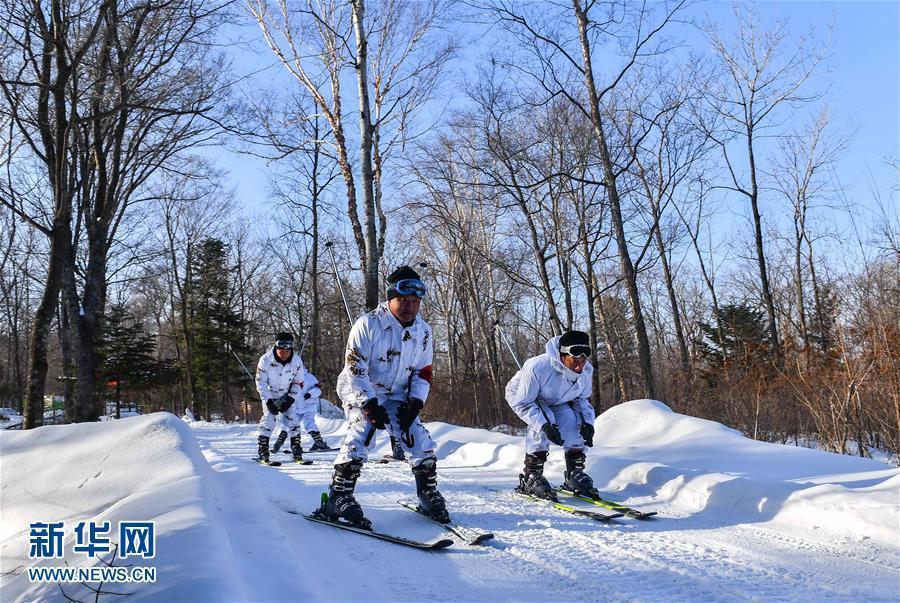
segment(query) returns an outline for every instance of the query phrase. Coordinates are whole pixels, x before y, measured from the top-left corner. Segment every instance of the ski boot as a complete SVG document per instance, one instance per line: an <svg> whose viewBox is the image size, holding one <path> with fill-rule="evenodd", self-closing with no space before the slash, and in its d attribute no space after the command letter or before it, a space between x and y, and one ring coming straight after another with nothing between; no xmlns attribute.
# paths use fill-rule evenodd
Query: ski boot
<svg viewBox="0 0 900 603"><path fill-rule="evenodd" d="M519 475L519 484L515 491L542 499L558 502L556 494L543 474L543 468L547 459L548 451L540 451L532 454L526 454L523 473Z"/></svg>
<svg viewBox="0 0 900 603"><path fill-rule="evenodd" d="M301 439L299 435L290 438L290 446L292 455L295 462L299 463L303 462L302 454L303 452L301 444Z"/></svg>
<svg viewBox="0 0 900 603"><path fill-rule="evenodd" d="M401 461L405 461L406 457L403 449L398 439L397 440L392 434L390 437L390 442L392 451L392 455L393 459Z"/></svg>
<svg viewBox="0 0 900 603"><path fill-rule="evenodd" d="M327 498L317 513L325 519L332 521L344 520L348 524L362 529L371 530L371 522L365 517L361 507L355 498L353 494L357 480L361 472L362 461L355 459L335 466L332 484L329 490Z"/></svg>
<svg viewBox="0 0 900 603"><path fill-rule="evenodd" d="M286 431L282 430L276 440L271 450L272 453L277 453L285 442L288 435Z"/></svg>
<svg viewBox="0 0 900 603"><path fill-rule="evenodd" d="M585 462L585 453L581 450L567 450L565 453L566 466L564 488L573 492L578 495L594 499L600 498L599 492L595 489L591 478L584 472Z"/></svg>
<svg viewBox="0 0 900 603"><path fill-rule="evenodd" d="M412 469L415 478L420 510L440 523L449 523L450 519L445 500L436 487L436 460L430 457Z"/></svg>
<svg viewBox="0 0 900 603"><path fill-rule="evenodd" d="M328 450L329 447L322 437L318 431L312 431L308 434L313 438L314 442L309 451Z"/></svg>
<svg viewBox="0 0 900 603"><path fill-rule="evenodd" d="M269 464L269 443L270 439L269 436L260 435L258 438L258 456L254 460L262 464Z"/></svg>

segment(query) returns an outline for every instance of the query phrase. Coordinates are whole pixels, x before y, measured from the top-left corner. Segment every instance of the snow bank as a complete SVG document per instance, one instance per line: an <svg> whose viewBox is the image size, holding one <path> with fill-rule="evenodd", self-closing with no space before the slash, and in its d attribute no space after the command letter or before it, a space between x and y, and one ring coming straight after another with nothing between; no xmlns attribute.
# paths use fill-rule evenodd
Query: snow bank
<svg viewBox="0 0 900 603"><path fill-rule="evenodd" d="M889 546L897 546L900 509L900 470L873 460L784 445L754 441L718 423L674 413L663 403L651 400L636 400L610 408L595 420L597 446L589 452L588 469L600 489L638 497L649 497L685 514L703 513L711 523L722 520L752 522L767 521L801 530L811 529L861 539L869 538Z"/></svg>
<svg viewBox="0 0 900 603"><path fill-rule="evenodd" d="M72 550L76 522L156 521L156 559L127 562L158 568L156 585L105 585L140 601L269 601L284 600L419 601L451 598L459 601L578 600L788 600L889 600L894 592L883 577L896 575L900 470L875 461L753 441L717 423L676 414L659 401L639 400L616 406L596 418L596 446L588 451L588 469L601 491L632 506L661 511L659 521L625 521L603 526L520 501L508 492L517 481L524 453L522 436L428 422L439 455L439 482L455 517L496 533L494 544L483 548L454 547L441 555L429 555L305 522L296 515L315 506L331 478L333 453L323 453L309 466L262 467L249 460L255 451L255 426L184 420L162 413L93 424L50 426L28 431L0 433L0 564L0 601L62 600L57 585L30 584L25 568L35 566L86 566L100 563ZM382 529L421 539L435 538L442 529L400 508L396 501L413 495L412 477L404 464L367 465L357 493L369 517ZM66 521L66 559L36 562L28 559L28 524L38 521ZM319 429L331 445L338 444L346 429L344 421L318 417ZM545 472L552 483L563 481L563 450L554 446ZM68 585L65 593L77 600L94 600L84 586ZM388 451L388 439L380 434L372 459Z"/></svg>
<svg viewBox="0 0 900 603"><path fill-rule="evenodd" d="M229 492L208 465L199 448L192 430L181 420L166 412L108 422L45 427L23 432L0 433L0 482L3 519L0 535L3 572L0 597L4 602L62 598L57 585L30 583L24 569L35 565L84 567L100 563L73 551L75 525L81 521L110 522L114 532L121 520L156 521L156 559L127 559L128 564L156 566L158 574L156 584L106 585L107 590L132 594L129 600L175 601L208 601L241 600L278 596L266 587L247 593L248 575L265 574L264 558L253 558L253 534L223 519L223 503L246 512L266 504L255 490ZM28 560L28 524L38 521L66 521L65 560ZM93 594L78 585L66 585L66 593L78 600L93 599ZM256 534L263 539L279 537L262 528ZM285 584L272 580L274 588L283 588Z"/></svg>

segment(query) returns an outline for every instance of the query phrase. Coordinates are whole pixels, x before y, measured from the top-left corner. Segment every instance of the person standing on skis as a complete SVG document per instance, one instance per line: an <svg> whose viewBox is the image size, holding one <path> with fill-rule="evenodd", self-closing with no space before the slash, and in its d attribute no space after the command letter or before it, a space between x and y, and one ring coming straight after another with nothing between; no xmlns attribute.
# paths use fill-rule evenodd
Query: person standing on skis
<svg viewBox="0 0 900 603"><path fill-rule="evenodd" d="M564 488L580 495L595 498L599 496L590 477L585 472L585 447L593 447L595 411L590 402L593 367L588 361L591 351L589 337L585 332L572 330L547 341L544 354L528 359L508 383L505 392L506 400L514 412L527 424L524 469L519 479L518 491L540 498L557 501L556 494L544 476L543 469L551 443L564 447L566 467Z"/></svg>
<svg viewBox="0 0 900 603"><path fill-rule="evenodd" d="M437 489L435 445L428 431L418 417L429 394L432 376L433 348L432 328L417 314L427 290L418 273L408 266L401 266L388 277L387 300L355 321L348 338L344 368L338 377L337 391L347 412L348 427L345 439L335 462L333 477L326 502L320 511L332 520L341 519L355 526L371 530L371 525L354 496L355 485L367 456L369 444L377 429L385 429L401 442L412 466L421 510L443 524L450 521L444 498Z"/></svg>
<svg viewBox="0 0 900 603"><path fill-rule="evenodd" d="M302 450L299 430L301 420L302 404L295 403L303 391L305 368L299 355L294 353L294 338L290 332L282 332L277 335L274 347L262 355L258 362L256 372L256 387L262 402L263 414L258 425L258 454L257 461L265 464L269 464L269 442L278 415L283 414L283 429L288 431L293 461L302 462Z"/></svg>

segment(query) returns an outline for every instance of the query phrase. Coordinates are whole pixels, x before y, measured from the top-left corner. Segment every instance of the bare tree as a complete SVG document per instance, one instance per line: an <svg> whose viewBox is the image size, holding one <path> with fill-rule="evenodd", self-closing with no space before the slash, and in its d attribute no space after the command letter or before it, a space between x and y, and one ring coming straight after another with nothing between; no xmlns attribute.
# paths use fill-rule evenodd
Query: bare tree
<svg viewBox="0 0 900 603"><path fill-rule="evenodd" d="M810 211L818 201L824 201L832 190L827 178L831 167L843 153L847 140L829 138L826 132L830 121L828 111L824 108L814 121L804 131L781 139L779 146L779 156L773 176L776 188L790 204L792 211L793 238L792 243L794 293L796 297L797 327L808 360L811 345L810 332L807 316L807 301L804 288L805 274L808 273L814 301L813 306L816 322L821 325L826 321L819 276L816 271L816 260L813 250L815 235L809 230ZM820 343L823 353L829 349L828 334L824 334Z"/></svg>
<svg viewBox="0 0 900 603"><path fill-rule="evenodd" d="M801 89L816 70L824 55L803 37L797 50L788 50L788 36L785 22L776 22L770 30L763 30L751 5L736 8L739 28L727 39L713 26L706 30L722 75L717 86L707 86L703 95L714 121L699 120L709 137L720 150L728 171L730 182L724 187L745 197L750 204L761 295L768 319L769 344L775 352L779 350L780 342L774 302L765 257L762 214L760 208L760 161L757 148L759 141L781 126L777 110L784 106L795 107L816 97L800 93Z"/></svg>
<svg viewBox="0 0 900 603"><path fill-rule="evenodd" d="M610 222L616 243L622 280L627 292L634 330L643 394L649 398L655 395L650 347L638 289L636 263L631 255L619 179L623 172L623 166L617 165L609 142L609 124L602 103L613 95L620 83L635 65L665 51L665 47L657 42L660 33L683 7L685 2L665 3L653 11L646 5L634 6L624 2L591 3L583 6L580 0L573 0L571 13L567 15L556 5L554 18L548 18L546 7L530 7L500 0L488 4L488 10L522 41L536 62L533 67L514 65L515 69L522 71L536 82L539 91L548 97L562 96L587 116L592 124L594 143L599 156L610 209ZM593 45L604 40L619 42L623 52L620 62L612 69L606 84L601 84L595 76ZM576 31L574 35L562 24L567 17Z"/></svg>
<svg viewBox="0 0 900 603"><path fill-rule="evenodd" d="M5 360L0 366L0 397L10 407L20 410L25 389L25 364L31 313L31 297L33 289L40 279L40 271L38 262L40 235L35 229L20 228L14 214L5 207L0 207L0 229L4 234L2 241L0 257L0 306L2 313L0 328L0 344L5 344Z"/></svg>
<svg viewBox="0 0 900 603"><path fill-rule="evenodd" d="M259 125L248 139L260 147L258 152L272 162L276 172L272 178L273 198L284 210L276 220L275 230L289 237L293 244L293 235L299 235L310 240L308 252L299 253L300 246L291 250L307 258L309 266L300 285L302 290L312 291L309 312L309 367L315 373L320 350L321 312L322 306L320 276L321 239L329 223L341 221L334 218L333 182L341 176L341 167L325 141L332 137L329 125L307 94L293 94L289 103L273 105L264 101L266 97L254 97L247 100L254 103L252 114L253 122Z"/></svg>
<svg viewBox="0 0 900 603"><path fill-rule="evenodd" d="M416 17L411 28L396 27L394 21L403 15L402 6L419 6L414 2L387 1L374 12L383 21L380 28L373 28L367 16L365 0L352 0L348 6L334 1L247 0L247 6L258 24L268 45L283 65L312 98L330 127L330 142L345 182L347 201L347 213L365 277L365 296L367 309L377 306L380 291L378 274L387 224L381 204L380 183L383 179L385 150L381 145L382 129L398 113L403 115L401 131L411 115L410 101L424 99L423 91L434 84L433 72L443 66L440 60L417 61L423 54L431 57L432 49L418 50L429 39L426 35L436 22L436 11L412 10ZM359 174L355 172L344 123L342 79L347 64L355 69L357 99L359 106ZM380 33L375 43L374 84L370 82L369 46ZM361 189L363 221L359 215L358 189ZM422 3L439 8L443 3ZM393 52L399 45L404 51Z"/></svg>
<svg viewBox="0 0 900 603"><path fill-rule="evenodd" d="M97 362L96 346L101 336L106 296L109 253L129 206L142 200L140 192L159 170L177 169L172 158L213 136L215 124L202 118L212 114L218 100L215 74L222 67L209 53L208 27L214 24L222 5L185 0L161 5L140 2L130 5L113 4L106 13L97 42L87 54L85 80L91 91L82 103L73 104L84 119L77 128L79 165L84 175L78 193L76 223L84 227L84 251L78 249L81 233L76 232L63 282L68 315L73 328L77 372L75 421L96 420L103 410L95 401ZM83 254L85 266L79 269L76 254Z"/></svg>
<svg viewBox="0 0 900 603"><path fill-rule="evenodd" d="M643 198L643 203L649 210L647 217L649 221L648 230L654 241L671 312L671 317L682 371L686 375L690 373L690 356L677 298L672 252L683 232L677 220L666 219L675 203L686 204L691 195L690 185L698 164L708 150L706 139L691 121L689 110L693 100L690 96L690 85L699 75L687 66L683 77L676 78L669 87L664 82L672 80L668 69L655 73L651 82L641 82L642 93L636 94L632 103L634 117L625 121L629 128L647 128L646 132L637 136L626 133L622 138L632 160L631 170L637 182L636 194Z"/></svg>
<svg viewBox="0 0 900 603"><path fill-rule="evenodd" d="M72 208L80 177L78 164L74 160L76 135L80 118L74 106L82 97L87 86L73 86L73 81L84 69L83 63L96 41L113 1L105 0L82 6L66 0L54 0L48 4L7 1L1 14L2 47L12 49L4 61L0 85L4 100L4 113L11 118L16 137L26 141L18 158L23 164L33 159L42 166L46 197L34 190L5 190L0 200L19 217L48 238L50 247L46 284L32 323L30 340L24 410L24 428L32 428L42 424L47 363L47 341L57 306L65 269L71 258Z"/></svg>

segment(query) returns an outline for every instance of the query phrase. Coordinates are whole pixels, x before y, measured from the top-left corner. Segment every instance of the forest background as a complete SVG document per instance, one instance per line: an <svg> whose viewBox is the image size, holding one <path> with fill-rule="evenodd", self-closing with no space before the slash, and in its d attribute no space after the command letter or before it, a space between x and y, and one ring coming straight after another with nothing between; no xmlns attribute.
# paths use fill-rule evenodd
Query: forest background
<svg viewBox="0 0 900 603"><path fill-rule="evenodd" d="M682 413L720 421L757 439L811 445L848 454L900 453L900 224L898 216L898 4L888 3L515 2L504 0L319 0L173 1L53 0L35 3L7 0L0 4L0 146L4 165L0 187L0 404L24 415L24 426L97 420L114 400L211 419L254 421L261 408L238 357L251 369L278 330L292 330L303 343L303 360L331 399L350 323L341 298L340 279L354 317L384 298L384 276L401 263L418 267L430 289L422 313L435 330L435 381L424 418L483 427L518 425L502 394L519 361L541 352L546 339L570 327L588 331L595 344L594 404L599 412L630 398L656 398Z"/></svg>

